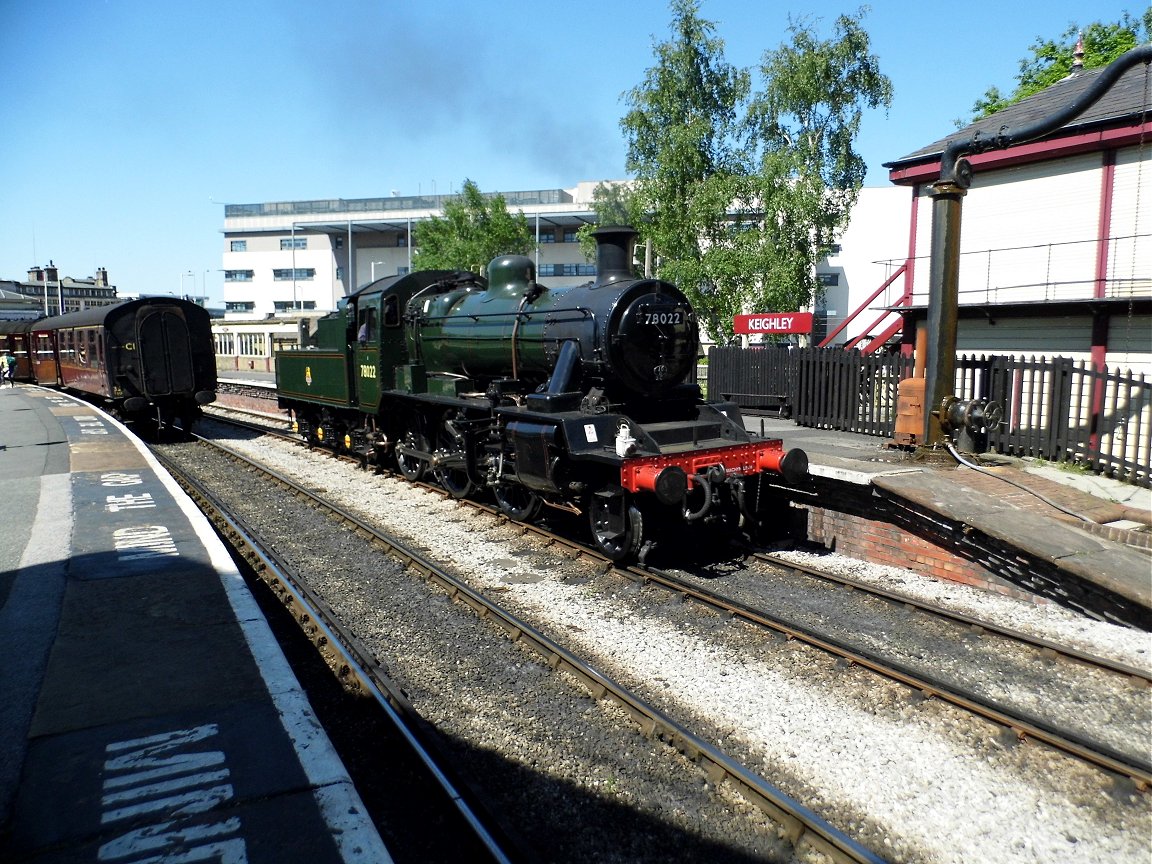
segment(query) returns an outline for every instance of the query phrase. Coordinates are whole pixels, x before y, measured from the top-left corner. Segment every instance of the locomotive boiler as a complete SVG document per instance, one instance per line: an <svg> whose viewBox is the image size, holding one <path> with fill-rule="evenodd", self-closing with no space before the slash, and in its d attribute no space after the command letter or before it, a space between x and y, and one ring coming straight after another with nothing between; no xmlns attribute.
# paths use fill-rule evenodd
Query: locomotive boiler
<svg viewBox="0 0 1152 864"><path fill-rule="evenodd" d="M784 451L780 441L751 438L735 404L705 402L693 377L699 349L698 321L689 301L677 287L662 280L633 277L630 268L635 232L629 228L598 229L597 280L585 285L550 290L536 282L532 260L514 254L493 260L486 279L464 272L426 271L375 281L346 298L336 312L319 322L313 345L276 354L279 404L292 412L301 432L311 443L345 449L377 463L390 458L403 475L414 480L429 472L455 497L490 490L501 510L513 520L532 521L546 505L586 517L595 547L614 561L648 555L661 533L691 524L724 524L753 528L765 517L774 484L799 482L806 474L808 460L801 450Z"/></svg>

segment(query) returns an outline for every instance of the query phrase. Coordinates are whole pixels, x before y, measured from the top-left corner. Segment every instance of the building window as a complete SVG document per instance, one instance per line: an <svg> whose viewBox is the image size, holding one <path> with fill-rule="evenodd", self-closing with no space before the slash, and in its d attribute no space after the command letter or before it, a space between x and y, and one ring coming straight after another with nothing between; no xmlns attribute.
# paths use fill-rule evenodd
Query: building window
<svg viewBox="0 0 1152 864"><path fill-rule="evenodd" d="M578 243L578 234L577 229L565 229L563 243Z"/></svg>
<svg viewBox="0 0 1152 864"><path fill-rule="evenodd" d="M247 240L232 240L230 243L230 251L235 252L247 252Z"/></svg>
<svg viewBox="0 0 1152 864"><path fill-rule="evenodd" d="M215 349L216 355L232 355L234 352L234 339L232 333L214 333Z"/></svg>
<svg viewBox="0 0 1152 864"><path fill-rule="evenodd" d="M540 244L554 244L556 240L555 232L550 230L545 232L541 232L538 239Z"/></svg>
<svg viewBox="0 0 1152 864"><path fill-rule="evenodd" d="M344 239L345 239L343 235L336 235L334 238L334 249L342 249L344 246Z"/></svg>
<svg viewBox="0 0 1152 864"><path fill-rule="evenodd" d="M824 287L834 287L839 286L839 273L817 273L817 279L819 284Z"/></svg>
<svg viewBox="0 0 1152 864"><path fill-rule="evenodd" d="M254 274L254 270L225 270L224 280L230 282L243 282L252 281Z"/></svg>
<svg viewBox="0 0 1152 864"><path fill-rule="evenodd" d="M317 307L315 301L308 300L298 301L289 301L274 301L274 307L275 311L280 312L290 311L296 309L314 310Z"/></svg>
<svg viewBox="0 0 1152 864"><path fill-rule="evenodd" d="M301 249L307 249L307 237L280 238L280 246L281 250Z"/></svg>
<svg viewBox="0 0 1152 864"><path fill-rule="evenodd" d="M398 234L397 237L396 247L408 247L408 238L406 234Z"/></svg>
<svg viewBox="0 0 1152 864"><path fill-rule="evenodd" d="M266 333L238 333L238 355L249 356L263 357L267 355L267 348Z"/></svg>
<svg viewBox="0 0 1152 864"><path fill-rule="evenodd" d="M315 268L284 268L284 269L273 269L274 280L279 281L303 281L315 279Z"/></svg>
<svg viewBox="0 0 1152 864"><path fill-rule="evenodd" d="M225 304L226 311L231 312L249 312L254 310L255 305L254 301L227 301Z"/></svg>
<svg viewBox="0 0 1152 864"><path fill-rule="evenodd" d="M595 265L591 264L541 264L538 275L542 277L550 276L554 277L565 276L569 277L574 276L596 276L596 270Z"/></svg>
<svg viewBox="0 0 1152 864"><path fill-rule="evenodd" d="M823 250L825 257L834 256L840 254L842 247L840 243L833 243L826 246Z"/></svg>

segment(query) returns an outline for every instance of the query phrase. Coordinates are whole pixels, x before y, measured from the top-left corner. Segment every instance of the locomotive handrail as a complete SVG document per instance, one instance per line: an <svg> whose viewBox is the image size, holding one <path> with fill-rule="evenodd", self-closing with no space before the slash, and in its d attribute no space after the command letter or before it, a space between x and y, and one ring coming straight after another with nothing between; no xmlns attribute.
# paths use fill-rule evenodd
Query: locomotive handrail
<svg viewBox="0 0 1152 864"><path fill-rule="evenodd" d="M467 317L477 321L483 318L504 317L522 317L530 320L534 315L570 312L580 312L586 317L594 317L594 312L586 307L574 307L572 308L509 311L485 313L468 313ZM459 319L459 315L452 314L438 315L425 315L419 315L418 320L425 322L433 322Z"/></svg>

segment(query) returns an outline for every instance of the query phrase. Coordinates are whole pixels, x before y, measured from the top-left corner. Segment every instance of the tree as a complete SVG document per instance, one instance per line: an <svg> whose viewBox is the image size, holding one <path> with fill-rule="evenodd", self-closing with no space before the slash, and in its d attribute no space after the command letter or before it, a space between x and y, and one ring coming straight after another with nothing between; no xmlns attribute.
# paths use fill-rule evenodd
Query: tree
<svg viewBox="0 0 1152 864"><path fill-rule="evenodd" d="M656 63L643 83L625 95L631 108L621 122L628 144L628 169L636 174L634 194L638 210L648 215L641 231L653 241L659 258L659 276L679 283L692 299L707 333L718 342L731 340L734 314L747 311L786 311L804 307L818 292L814 267L845 226L865 174L865 164L852 147L864 108L890 105L892 83L882 74L860 22L866 10L836 19L834 39L820 40L809 21L790 22L791 42L764 54L758 70L763 89L752 95L752 74L724 62L723 41L713 36L714 24L699 17L697 0L671 0L673 40L655 46Z"/></svg>
<svg viewBox="0 0 1152 864"><path fill-rule="evenodd" d="M597 245L592 235L596 227L616 225L639 226L644 220L644 215L636 208L636 200L628 184L601 182L593 189L592 208L596 216L596 224L583 224L577 231L577 235L581 250L587 260L595 260Z"/></svg>
<svg viewBox="0 0 1152 864"><path fill-rule="evenodd" d="M636 203L649 220L642 228L645 238L652 240L662 263L658 275L679 283L694 301L706 330L714 337L722 332L720 303L705 301L715 283L706 265L707 237L716 234L725 215L725 206L715 207L716 187L738 171L739 108L749 95L750 75L723 60L723 41L713 37L714 23L699 18L697 0L671 0L673 40L655 46L657 65L647 70L644 82L625 95L631 109L620 122L628 143L626 167L638 176L634 189Z"/></svg>
<svg viewBox="0 0 1152 864"><path fill-rule="evenodd" d="M496 257L507 254L526 254L533 249L533 234L522 211L510 215L503 195L498 194L485 197L473 181L465 179L461 194L446 201L442 217L433 217L416 225L414 232L413 270L443 269L464 269L479 273Z"/></svg>
<svg viewBox="0 0 1152 864"><path fill-rule="evenodd" d="M871 53L870 38L860 23L867 10L862 8L855 16L837 16L832 39L819 39L811 21L790 22L791 41L764 55L759 69L766 87L752 99L746 124L747 146L753 164L742 199L763 211L764 219L742 238L751 248L761 281L745 290L745 303L760 309L797 309L810 302L819 290L814 267L847 226L867 172L867 165L854 147L865 108L890 107L893 91L891 81L880 71L878 58Z"/></svg>
<svg viewBox="0 0 1152 864"><path fill-rule="evenodd" d="M1038 36L1030 47L1032 54L1019 62L1020 73L1017 77L1017 88L1006 96L995 86L990 87L974 104L972 122L988 116L1045 89L1071 73L1074 60L1072 46L1081 38L1084 50L1083 68L1090 69L1106 66L1122 54L1147 41L1152 34L1152 6L1137 21L1127 11L1114 23L1094 22L1082 28L1073 23L1055 40L1046 40ZM957 121L958 128L969 124Z"/></svg>

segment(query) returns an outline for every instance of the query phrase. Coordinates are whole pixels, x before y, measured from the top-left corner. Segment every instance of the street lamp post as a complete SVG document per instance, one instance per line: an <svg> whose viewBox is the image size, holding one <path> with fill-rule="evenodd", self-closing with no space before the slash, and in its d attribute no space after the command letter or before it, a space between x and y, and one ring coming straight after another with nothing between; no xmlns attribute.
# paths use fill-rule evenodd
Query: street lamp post
<svg viewBox="0 0 1152 864"><path fill-rule="evenodd" d="M195 290L195 274L190 269L188 271L180 274L180 290L179 295L183 300L188 296L185 291L184 286L184 279L187 277L192 277L193 283L193 293Z"/></svg>

